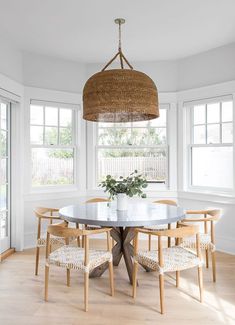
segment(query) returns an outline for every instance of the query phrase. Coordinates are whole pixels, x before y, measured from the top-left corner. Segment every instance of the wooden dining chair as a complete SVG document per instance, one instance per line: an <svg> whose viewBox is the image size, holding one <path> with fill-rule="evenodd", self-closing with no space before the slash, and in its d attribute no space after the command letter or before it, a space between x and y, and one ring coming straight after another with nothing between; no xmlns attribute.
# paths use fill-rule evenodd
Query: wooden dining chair
<svg viewBox="0 0 235 325"><path fill-rule="evenodd" d="M213 282L216 282L216 260L215 251L216 253L215 236L214 223L219 220L220 214L220 209L213 209L209 210L190 210L186 211L186 215L193 215L193 217L187 217L183 220L181 222L185 224L195 224L199 223L203 224L203 231L200 235L201 241L200 240L201 251L205 251L206 261L206 268L210 267L209 266L209 252L211 253L212 269ZM194 238L186 238L182 243L183 247L192 249L196 249L196 243Z"/></svg>
<svg viewBox="0 0 235 325"><path fill-rule="evenodd" d="M153 201L153 203L162 204L164 204L173 206L177 206L177 205L176 201L167 199L162 199L164 200L159 200ZM151 239L151 234L149 234L148 243L148 247L150 252L152 245L151 241L152 237ZM172 238L168 237L168 247L170 247L171 243L171 239ZM168 224L168 229L171 229L171 224ZM159 227L156 227L156 231L158 228Z"/></svg>
<svg viewBox="0 0 235 325"><path fill-rule="evenodd" d="M111 294L113 297L114 293L113 272L113 268L110 235L110 228L105 228L93 230L85 230L67 227L67 223L63 221L63 224L53 225L49 225L47 230L46 253L45 278L45 301L48 301L49 267L53 265L67 269L67 286L70 286L70 270L72 269L82 271L84 275L84 297L85 311L88 311L88 299L89 277L89 272L106 262L109 262L109 274ZM107 235L107 250L99 250L89 249L89 237L92 235L100 234L105 232ZM50 241L51 235L62 238L65 238L66 243L67 244L50 253ZM69 245L69 238L74 237L76 238L80 236L84 236L85 242L84 248Z"/></svg>
<svg viewBox="0 0 235 325"><path fill-rule="evenodd" d="M58 214L59 209L53 208L41 207L37 207L34 209L35 217L36 215L38 221L37 230L36 254L35 271L35 275L38 275L39 260L40 252L40 248L45 247L46 245L46 237L41 234L42 223L45 222L52 224L54 220L60 220L60 218ZM64 244L64 240L62 238L52 237L50 240L50 250L52 246L52 245L63 244Z"/></svg>
<svg viewBox="0 0 235 325"><path fill-rule="evenodd" d="M164 274L167 272L176 272L176 287L179 286L180 271L195 267L198 267L198 278L201 303L203 299L203 287L202 266L199 227L193 226L188 226L178 223L179 228L156 231L150 230L143 228L135 230L136 234L134 246L134 260L133 283L133 298L136 298L138 264L144 265L153 270L157 271L159 275L160 303L160 308L162 315L164 312ZM139 233L157 236L158 240L158 249L156 250L148 251L138 250L138 237ZM196 254L189 250L180 246L181 240L190 236L195 236L196 244ZM172 247L162 248L162 238L164 237L177 238L177 245Z"/></svg>

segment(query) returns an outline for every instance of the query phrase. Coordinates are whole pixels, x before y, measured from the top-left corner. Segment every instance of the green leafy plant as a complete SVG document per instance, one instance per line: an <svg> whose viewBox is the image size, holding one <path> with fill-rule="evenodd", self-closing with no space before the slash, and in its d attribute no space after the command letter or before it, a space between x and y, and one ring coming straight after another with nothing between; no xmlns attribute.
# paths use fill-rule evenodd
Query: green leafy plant
<svg viewBox="0 0 235 325"><path fill-rule="evenodd" d="M143 193L143 189L147 187L148 186L147 181L141 174L140 175L136 169L135 171L125 178L121 176L117 179L117 180L110 175L107 175L105 180L100 183L99 186L103 188L104 192L108 192L109 194L110 199L114 199L114 198L117 194L124 193L128 196L132 197L136 195L143 198L147 198L145 193Z"/></svg>

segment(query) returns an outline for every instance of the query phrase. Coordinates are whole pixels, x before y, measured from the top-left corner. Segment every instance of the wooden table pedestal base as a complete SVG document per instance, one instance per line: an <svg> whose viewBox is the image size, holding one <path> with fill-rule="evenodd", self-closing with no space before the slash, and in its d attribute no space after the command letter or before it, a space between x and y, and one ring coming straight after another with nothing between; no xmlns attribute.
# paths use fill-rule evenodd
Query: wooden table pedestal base
<svg viewBox="0 0 235 325"><path fill-rule="evenodd" d="M123 255L130 282L132 285L133 263L132 259L134 251L133 244L132 246L131 242L134 238L135 234L134 229L136 228L128 227L116 227L111 230L111 235L113 239L114 239L116 243L112 250L113 256L113 264L114 266L118 266ZM108 263L105 263L100 266L96 268L90 273L90 277L100 277L105 271L108 267ZM147 268L148 267L143 266L147 272L152 270Z"/></svg>

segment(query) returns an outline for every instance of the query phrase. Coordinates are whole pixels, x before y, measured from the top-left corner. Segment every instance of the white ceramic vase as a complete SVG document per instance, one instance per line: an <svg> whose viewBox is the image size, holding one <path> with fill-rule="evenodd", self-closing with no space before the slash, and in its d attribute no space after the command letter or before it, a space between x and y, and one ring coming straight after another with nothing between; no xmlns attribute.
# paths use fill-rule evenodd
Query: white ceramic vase
<svg viewBox="0 0 235 325"><path fill-rule="evenodd" d="M117 194L117 210L124 211L122 210L127 210L128 208L128 198L126 194L124 193L121 193Z"/></svg>

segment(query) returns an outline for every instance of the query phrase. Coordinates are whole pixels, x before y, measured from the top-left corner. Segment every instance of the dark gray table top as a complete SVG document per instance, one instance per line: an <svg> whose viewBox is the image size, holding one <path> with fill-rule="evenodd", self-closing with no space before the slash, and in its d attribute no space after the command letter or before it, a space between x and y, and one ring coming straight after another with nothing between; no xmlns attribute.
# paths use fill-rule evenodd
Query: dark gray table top
<svg viewBox="0 0 235 325"><path fill-rule="evenodd" d="M135 227L159 225L177 222L185 217L183 208L168 205L151 203L143 199L138 200L130 200L127 211L118 211L116 208L116 203L112 202L109 207L106 202L92 203L83 203L64 207L59 210L59 215L65 220L69 222L75 222L83 224L95 225L111 227Z"/></svg>

